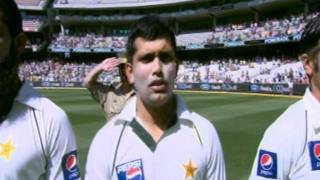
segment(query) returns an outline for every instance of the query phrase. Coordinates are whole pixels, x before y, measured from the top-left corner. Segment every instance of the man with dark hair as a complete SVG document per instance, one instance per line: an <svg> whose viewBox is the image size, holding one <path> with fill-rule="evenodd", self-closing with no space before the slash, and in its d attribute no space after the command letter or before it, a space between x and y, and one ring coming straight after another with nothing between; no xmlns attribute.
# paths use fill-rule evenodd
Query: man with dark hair
<svg viewBox="0 0 320 180"><path fill-rule="evenodd" d="M128 40L127 51L130 64L127 68L129 81L134 84L136 95L124 108L121 113L104 126L97 134L90 147L86 168L86 179L127 180L125 179L170 180L196 179L203 180L225 180L225 167L222 149L216 130L208 120L195 113L188 110L181 97L173 93L174 85L178 67L178 61L176 55L176 43L174 34L162 20L155 16L144 16L134 26Z"/></svg>
<svg viewBox="0 0 320 180"><path fill-rule="evenodd" d="M104 60L90 71L86 76L84 83L90 92L94 100L98 102L101 106L105 114L105 118L109 121L114 116L120 113L123 108L127 102L134 95L134 91L131 84L128 82L125 69L126 69L127 59L123 57L115 58L117 57L111 57L113 58L108 58ZM120 81L116 84L105 85L102 83L97 81L98 76L103 72L110 72L116 69L117 67L119 71Z"/></svg>
<svg viewBox="0 0 320 180"><path fill-rule="evenodd" d="M48 99L40 96L37 92L30 87L27 82L21 82L18 76L18 68L20 61L19 57L24 49L26 38L22 30L22 20L18 9L13 0L1 0L0 5L0 98L0 179L60 179L71 180L80 178L79 169L77 163L76 144L74 135L68 119L65 113Z"/></svg>
<svg viewBox="0 0 320 180"><path fill-rule="evenodd" d="M300 58L306 73L309 79L309 87L307 88L303 98L291 106L267 129L259 146L255 161L251 173L250 180L272 179L287 180L291 179L312 180L320 179L320 74L319 70L320 52L320 17L316 17L308 22L302 35L301 44L301 53Z"/></svg>

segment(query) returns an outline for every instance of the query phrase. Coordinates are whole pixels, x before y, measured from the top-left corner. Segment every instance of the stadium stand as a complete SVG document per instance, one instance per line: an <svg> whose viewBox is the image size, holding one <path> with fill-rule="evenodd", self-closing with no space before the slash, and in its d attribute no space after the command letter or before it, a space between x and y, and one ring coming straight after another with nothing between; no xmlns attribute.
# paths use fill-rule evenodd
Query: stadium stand
<svg viewBox="0 0 320 180"><path fill-rule="evenodd" d="M18 5L29 6L38 6L45 0L15 0Z"/></svg>
<svg viewBox="0 0 320 180"><path fill-rule="evenodd" d="M23 16L23 30L26 32L36 32L40 31L40 30L44 24L45 20L45 17L43 16L33 16L27 15L29 16Z"/></svg>
<svg viewBox="0 0 320 180"><path fill-rule="evenodd" d="M73 51L86 51L92 49L96 51L124 51L124 49L127 37L111 36L105 36L101 34L89 33L83 33L71 35L65 35L64 33L60 33L58 34L54 34L53 37L52 42L49 48L53 51L56 49L64 49L66 50L73 49Z"/></svg>
<svg viewBox="0 0 320 180"><path fill-rule="evenodd" d="M177 35L177 42L178 46L183 46L189 49L201 49L210 44L225 44L225 46L233 46L229 44L235 43L237 42L241 44L234 44L237 45L244 45L246 41L261 40L265 40L265 43L269 43L276 38L281 38L277 41L282 41L299 40L299 36L302 29L305 25L308 19L317 15L319 13L312 13L305 20L302 15L289 17L284 19L274 19L263 22L237 25L238 24L232 24L216 27L214 31L210 32L190 33ZM55 34L50 47L53 50L57 48L68 49L81 49L85 48L90 49L104 49L117 51L118 50L122 51L126 43L126 37L110 36L106 36L96 33L81 33L69 34L60 32L59 34Z"/></svg>
<svg viewBox="0 0 320 180"><path fill-rule="evenodd" d="M254 62L244 59L214 59L209 62L201 63L194 61L182 61L179 67L177 82L180 83L257 83L286 83L291 82L305 84L307 79L301 64L298 60L292 59L287 59L273 58L271 59L256 57ZM77 82L82 84L85 76L91 69L97 65L96 63L89 63L65 62L56 58L38 62L36 61L26 61L21 66L19 75L21 79L37 82L58 82L62 83L71 82ZM99 80L107 84L119 80L118 73L119 72L115 71L110 73L103 73Z"/></svg>
<svg viewBox="0 0 320 180"><path fill-rule="evenodd" d="M63 7L74 8L72 7L77 8L81 7L83 8L87 8L94 7L92 8L101 7L126 7L147 6L154 5L169 4L182 3L191 2L195 2L196 0L60 0L56 0L54 4L54 7L59 8ZM204 0L197 0L198 1L206 1Z"/></svg>

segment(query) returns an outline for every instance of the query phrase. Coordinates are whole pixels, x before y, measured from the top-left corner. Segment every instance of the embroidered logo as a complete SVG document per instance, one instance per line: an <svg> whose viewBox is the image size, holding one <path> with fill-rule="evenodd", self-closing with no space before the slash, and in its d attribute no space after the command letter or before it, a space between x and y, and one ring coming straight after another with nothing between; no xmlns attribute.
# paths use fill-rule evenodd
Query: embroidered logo
<svg viewBox="0 0 320 180"><path fill-rule="evenodd" d="M137 160L132 161L116 166L116 173L117 171L118 180L144 180L143 166L141 158Z"/></svg>
<svg viewBox="0 0 320 180"><path fill-rule="evenodd" d="M313 171L318 170L320 170L320 141L312 141L308 143L310 159L311 161L311 166Z"/></svg>
<svg viewBox="0 0 320 180"><path fill-rule="evenodd" d="M267 178L276 178L277 176L277 154L275 153L263 150L260 150L259 153L258 164L257 175L260 176Z"/></svg>

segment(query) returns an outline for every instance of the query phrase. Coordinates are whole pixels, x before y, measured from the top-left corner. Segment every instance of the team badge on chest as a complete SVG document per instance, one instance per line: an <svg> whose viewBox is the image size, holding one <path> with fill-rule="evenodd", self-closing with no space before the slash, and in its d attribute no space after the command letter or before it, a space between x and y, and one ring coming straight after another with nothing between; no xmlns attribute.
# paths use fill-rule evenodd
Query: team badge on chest
<svg viewBox="0 0 320 180"><path fill-rule="evenodd" d="M6 160L10 160L12 154L15 150L15 148L13 144L12 140L9 140L5 143L0 143L0 157L4 157Z"/></svg>
<svg viewBox="0 0 320 180"><path fill-rule="evenodd" d="M309 151L311 163L311 166L313 171L318 170L320 170L320 141L311 141L311 143L310 141L308 145L309 147Z"/></svg>
<svg viewBox="0 0 320 180"><path fill-rule="evenodd" d="M186 179L190 179L194 178L194 177L196 173L197 168L194 162L190 160L186 163L184 164L183 165L185 172L185 179L188 180Z"/></svg>
<svg viewBox="0 0 320 180"><path fill-rule="evenodd" d="M140 159L132 161L116 166L116 170L118 178L118 180L145 180L143 171L143 167L142 160Z"/></svg>

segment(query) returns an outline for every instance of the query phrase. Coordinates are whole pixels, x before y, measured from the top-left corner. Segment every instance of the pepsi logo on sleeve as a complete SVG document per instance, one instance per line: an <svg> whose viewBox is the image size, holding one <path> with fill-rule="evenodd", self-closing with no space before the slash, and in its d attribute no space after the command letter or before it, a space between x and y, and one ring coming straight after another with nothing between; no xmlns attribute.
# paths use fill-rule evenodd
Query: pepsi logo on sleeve
<svg viewBox="0 0 320 180"><path fill-rule="evenodd" d="M69 153L64 155L62 161L62 165L61 165L63 170L64 178L66 180L75 180L79 178L80 178L80 172L78 164L77 151L73 151Z"/></svg>
<svg viewBox="0 0 320 180"><path fill-rule="evenodd" d="M311 163L312 171L319 170L320 170L320 141L312 141L308 143L310 157Z"/></svg>
<svg viewBox="0 0 320 180"><path fill-rule="evenodd" d="M257 170L257 175L260 176L267 178L276 178L277 176L277 154L275 153L263 150L260 150L259 153L258 163Z"/></svg>

